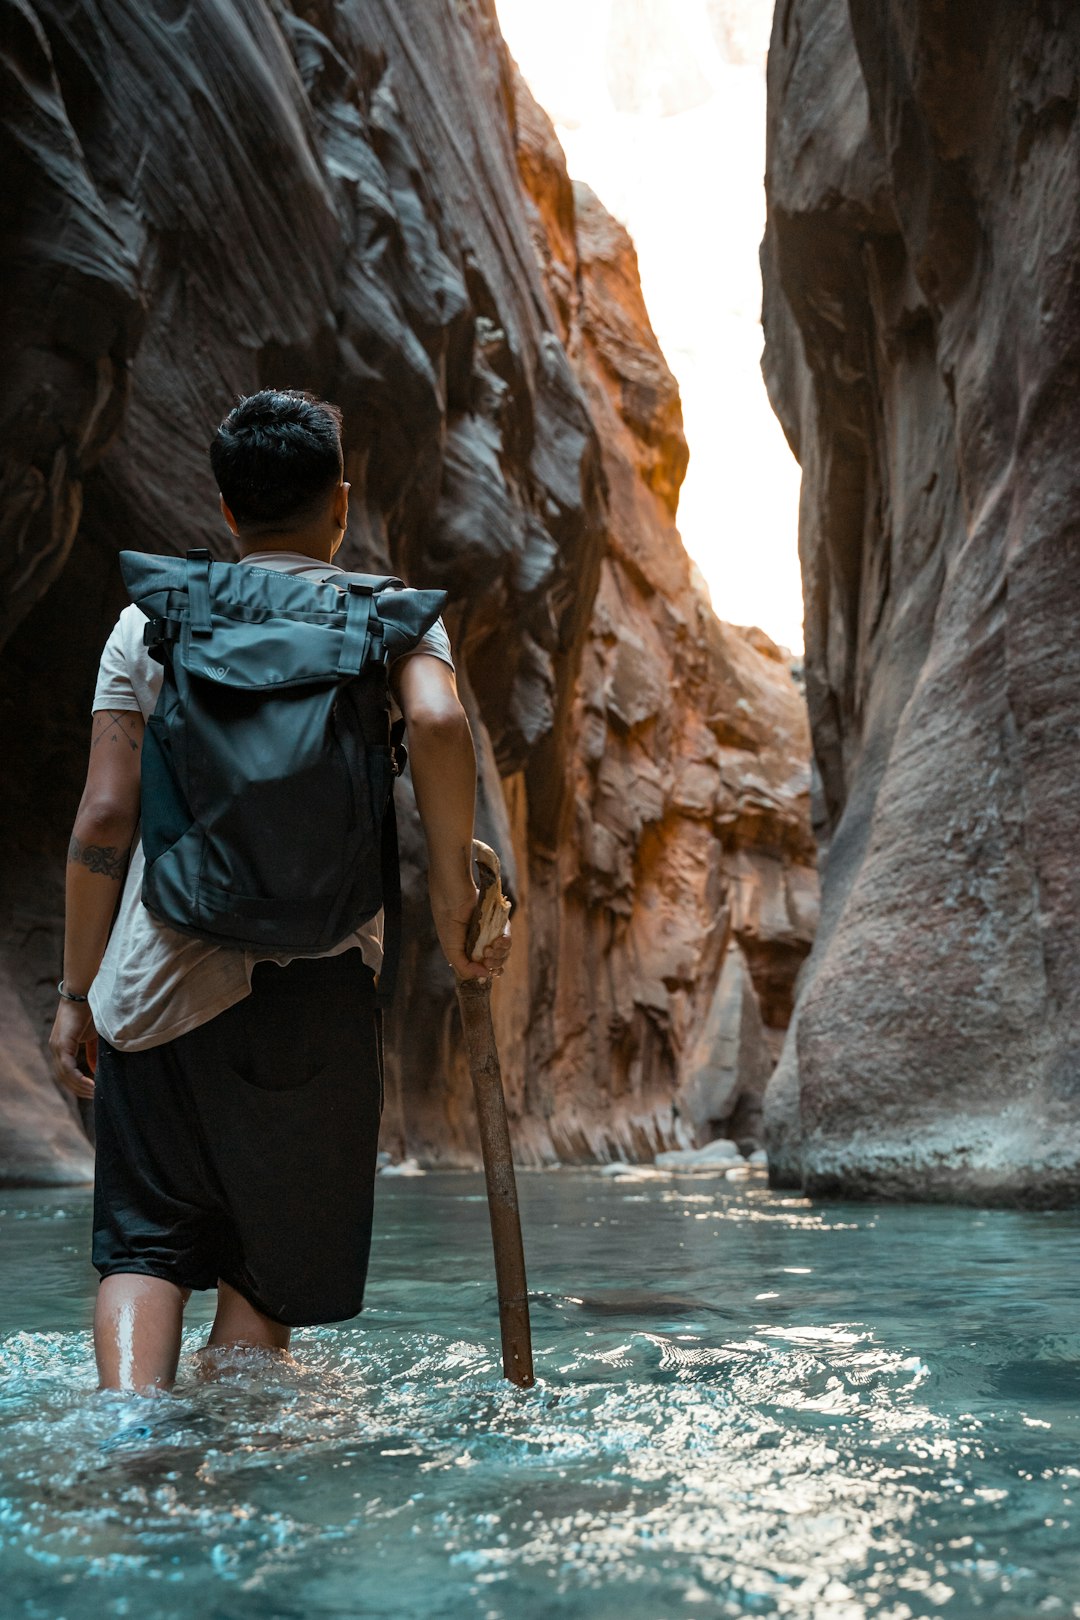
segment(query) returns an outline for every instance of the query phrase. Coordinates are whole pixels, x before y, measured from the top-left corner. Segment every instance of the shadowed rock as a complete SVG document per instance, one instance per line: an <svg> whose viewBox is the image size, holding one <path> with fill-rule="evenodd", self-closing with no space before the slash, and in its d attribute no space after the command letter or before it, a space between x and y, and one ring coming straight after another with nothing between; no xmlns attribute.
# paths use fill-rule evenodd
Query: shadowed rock
<svg viewBox="0 0 1080 1620"><path fill-rule="evenodd" d="M776 9L769 67L768 227L764 247L767 384L804 473L800 546L806 599L806 687L814 740L817 830L827 855L822 924L766 1107L774 1172L813 1190L876 1196L1052 1203L1080 1197L1080 815L1075 785L1080 653L1074 626L1080 594L1075 448L1080 417L1076 183L1080 19L1072 8L997 0L926 8L908 0L787 0Z"/></svg>

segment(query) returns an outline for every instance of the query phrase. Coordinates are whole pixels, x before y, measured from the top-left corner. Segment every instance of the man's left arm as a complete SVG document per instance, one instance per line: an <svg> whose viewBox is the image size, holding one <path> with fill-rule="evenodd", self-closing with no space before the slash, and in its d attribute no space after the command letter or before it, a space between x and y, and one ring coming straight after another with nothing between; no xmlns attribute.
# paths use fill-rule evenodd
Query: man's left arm
<svg viewBox="0 0 1080 1620"><path fill-rule="evenodd" d="M69 847L67 865L63 985L71 995L86 996L103 957L116 910L139 817L141 760L144 720L138 711L104 709L94 711L88 772ZM61 999L49 1043L56 1080L79 1098L93 1096L93 1081L76 1067L80 1045L94 1046L96 1037L88 1004Z"/></svg>
<svg viewBox="0 0 1080 1620"><path fill-rule="evenodd" d="M428 884L435 927L448 964L460 978L481 978L501 973L510 947L510 927L485 950L482 963L472 962L465 953L467 930L479 897L473 875L473 822L476 788L476 761L468 720L458 695L453 669L441 659L422 652L396 662L390 679L406 722L412 783L428 850Z"/></svg>

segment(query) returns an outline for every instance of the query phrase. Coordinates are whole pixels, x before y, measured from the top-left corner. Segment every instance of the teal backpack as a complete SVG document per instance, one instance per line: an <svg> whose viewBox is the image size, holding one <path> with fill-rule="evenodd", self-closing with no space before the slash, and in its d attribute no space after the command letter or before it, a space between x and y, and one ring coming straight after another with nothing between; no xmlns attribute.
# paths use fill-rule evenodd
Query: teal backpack
<svg viewBox="0 0 1080 1620"><path fill-rule="evenodd" d="M190 550L184 559L122 551L120 568L131 599L147 617L143 642L165 671L160 699L146 726L142 757L141 834L146 863L142 900L153 915L174 929L226 946L302 955L326 952L385 906L386 941L379 999L388 998L394 974L400 902L393 782L405 762L399 731L391 737L388 668L392 660L414 648L440 615L445 592L408 590L395 578L338 573L321 582L255 566L214 561L206 550Z"/></svg>

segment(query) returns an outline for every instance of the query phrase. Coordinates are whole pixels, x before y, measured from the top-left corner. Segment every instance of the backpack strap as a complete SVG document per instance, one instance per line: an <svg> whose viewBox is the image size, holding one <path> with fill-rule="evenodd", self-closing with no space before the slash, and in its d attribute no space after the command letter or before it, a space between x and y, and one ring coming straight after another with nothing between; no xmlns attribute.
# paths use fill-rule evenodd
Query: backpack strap
<svg viewBox="0 0 1080 1620"><path fill-rule="evenodd" d="M370 585L352 580L347 585L347 619L338 662L338 677L358 675L364 667L370 646L373 605L373 591Z"/></svg>
<svg viewBox="0 0 1080 1620"><path fill-rule="evenodd" d="M210 568L210 552L204 548L194 548L186 552L186 580L190 626L192 634L207 635L212 633L212 625L209 588Z"/></svg>
<svg viewBox="0 0 1080 1620"><path fill-rule="evenodd" d="M382 827L381 850L381 879L383 899L383 960L377 986L376 1001L379 1008L389 1005L394 993L400 958L402 914L400 863L394 795L394 783L403 770L407 759L404 743L405 723L403 719L394 723L390 735L393 776Z"/></svg>
<svg viewBox="0 0 1080 1620"><path fill-rule="evenodd" d="M397 824L393 789L392 785L382 823L381 864L383 907L383 959L377 983L376 1002L379 1007L389 1006L394 993L400 958L402 910Z"/></svg>

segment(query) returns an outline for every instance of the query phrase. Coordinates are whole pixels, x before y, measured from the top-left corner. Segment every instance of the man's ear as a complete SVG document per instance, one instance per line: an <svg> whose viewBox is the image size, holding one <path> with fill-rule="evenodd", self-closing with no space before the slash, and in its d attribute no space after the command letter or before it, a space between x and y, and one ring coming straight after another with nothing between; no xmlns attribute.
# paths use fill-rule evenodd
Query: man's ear
<svg viewBox="0 0 1080 1620"><path fill-rule="evenodd" d="M225 521L234 537L239 537L239 526L232 512L226 502L224 496L219 495L219 499L220 509Z"/></svg>
<svg viewBox="0 0 1080 1620"><path fill-rule="evenodd" d="M333 515L335 526L343 530L347 527L350 484L343 481L335 492L333 506Z"/></svg>

